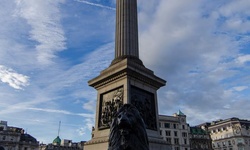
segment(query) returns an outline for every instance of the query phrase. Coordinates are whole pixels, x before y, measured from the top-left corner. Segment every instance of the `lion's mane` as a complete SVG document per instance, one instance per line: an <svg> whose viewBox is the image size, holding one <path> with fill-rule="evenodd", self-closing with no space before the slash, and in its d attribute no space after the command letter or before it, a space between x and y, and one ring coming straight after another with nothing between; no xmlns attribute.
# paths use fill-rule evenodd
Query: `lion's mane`
<svg viewBox="0 0 250 150"><path fill-rule="evenodd" d="M109 146L108 150L149 150L148 143L148 139L144 122L138 110L133 105L129 104L125 104L119 109L114 118L111 125L110 130L109 142Z"/></svg>

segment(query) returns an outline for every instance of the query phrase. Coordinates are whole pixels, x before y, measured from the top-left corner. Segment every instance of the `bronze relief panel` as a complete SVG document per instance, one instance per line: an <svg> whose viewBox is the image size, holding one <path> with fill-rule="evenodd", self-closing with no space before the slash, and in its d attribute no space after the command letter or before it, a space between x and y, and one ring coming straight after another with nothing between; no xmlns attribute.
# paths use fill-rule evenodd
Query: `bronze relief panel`
<svg viewBox="0 0 250 150"><path fill-rule="evenodd" d="M156 118L155 99L154 94L136 87L135 86L131 86L131 103L137 108L141 115L141 116L143 119L147 129L156 130L157 130L156 119Z"/></svg>
<svg viewBox="0 0 250 150"><path fill-rule="evenodd" d="M104 129L109 128L112 121L112 119L118 110L123 104L124 87L120 87L119 88L112 90L108 92L104 93L100 95L100 101L99 116L98 125L99 129Z"/></svg>

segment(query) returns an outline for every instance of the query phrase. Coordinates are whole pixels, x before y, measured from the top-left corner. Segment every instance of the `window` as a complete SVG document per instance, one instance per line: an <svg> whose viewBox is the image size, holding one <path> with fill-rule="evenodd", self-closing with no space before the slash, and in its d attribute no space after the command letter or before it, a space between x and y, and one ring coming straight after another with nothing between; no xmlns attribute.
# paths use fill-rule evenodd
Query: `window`
<svg viewBox="0 0 250 150"><path fill-rule="evenodd" d="M177 131L174 131L174 136L178 136Z"/></svg>
<svg viewBox="0 0 250 150"><path fill-rule="evenodd" d="M177 138L174 139L174 144L179 144L179 139Z"/></svg>
<svg viewBox="0 0 250 150"><path fill-rule="evenodd" d="M184 144L187 144L187 139L184 139Z"/></svg>
<svg viewBox="0 0 250 150"><path fill-rule="evenodd" d="M159 127L161 127L161 123L159 123Z"/></svg>
<svg viewBox="0 0 250 150"><path fill-rule="evenodd" d="M166 132L166 136L171 136L171 131L166 131L165 134Z"/></svg>
<svg viewBox="0 0 250 150"><path fill-rule="evenodd" d="M214 143L212 144L215 149L215 144Z"/></svg>
<svg viewBox="0 0 250 150"><path fill-rule="evenodd" d="M238 144L239 143L243 143L243 139L237 139Z"/></svg>
<svg viewBox="0 0 250 150"><path fill-rule="evenodd" d="M185 125L182 125L182 129L185 129Z"/></svg>
<svg viewBox="0 0 250 150"><path fill-rule="evenodd" d="M229 147L231 145L231 141L229 139L228 143Z"/></svg>
<svg viewBox="0 0 250 150"><path fill-rule="evenodd" d="M220 147L220 143L218 141L217 146L218 147Z"/></svg>
<svg viewBox="0 0 250 150"><path fill-rule="evenodd" d="M175 147L175 150L180 150L180 148L179 147Z"/></svg>
<svg viewBox="0 0 250 150"><path fill-rule="evenodd" d="M174 129L178 128L177 127L177 125L175 124L173 124Z"/></svg>
<svg viewBox="0 0 250 150"><path fill-rule="evenodd" d="M165 128L170 128L170 123L166 123L164 124Z"/></svg>
<svg viewBox="0 0 250 150"><path fill-rule="evenodd" d="M160 135L162 135L162 130L160 130Z"/></svg>
<svg viewBox="0 0 250 150"><path fill-rule="evenodd" d="M166 138L167 143L170 143L170 145L172 141L171 138Z"/></svg>
<svg viewBox="0 0 250 150"><path fill-rule="evenodd" d="M187 133L186 132L182 132L182 137L187 137Z"/></svg>
<svg viewBox="0 0 250 150"><path fill-rule="evenodd" d="M6 140L6 136L3 136L2 140Z"/></svg>

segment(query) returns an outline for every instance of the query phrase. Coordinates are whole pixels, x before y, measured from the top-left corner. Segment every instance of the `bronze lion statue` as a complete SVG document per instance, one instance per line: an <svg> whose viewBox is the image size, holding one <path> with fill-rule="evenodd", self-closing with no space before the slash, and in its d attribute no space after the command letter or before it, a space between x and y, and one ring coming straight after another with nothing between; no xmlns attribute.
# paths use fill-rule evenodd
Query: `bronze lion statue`
<svg viewBox="0 0 250 150"><path fill-rule="evenodd" d="M139 112L136 108L136 107L130 104L125 104L119 109L114 118L111 125L110 130L109 142L109 146L108 150L149 150L148 138L144 122Z"/></svg>

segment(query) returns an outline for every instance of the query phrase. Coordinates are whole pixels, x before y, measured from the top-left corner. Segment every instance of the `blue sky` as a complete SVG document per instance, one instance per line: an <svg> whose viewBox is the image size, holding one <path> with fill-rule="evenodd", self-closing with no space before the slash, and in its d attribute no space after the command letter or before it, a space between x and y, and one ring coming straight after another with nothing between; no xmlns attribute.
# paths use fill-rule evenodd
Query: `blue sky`
<svg viewBox="0 0 250 150"><path fill-rule="evenodd" d="M76 142L90 139L91 129L95 120L95 109L97 94L95 90L87 85L87 81L97 76L99 72L109 66L114 56L115 8L115 0L0 0L0 7L0 120L7 120L9 125L21 127L40 141L46 143L52 142L57 135L58 123L62 121L60 137L64 139L71 139ZM160 114L171 115L181 109L187 116L188 123L194 125L209 121L234 117L249 119L250 97L250 19L250 0L222 0L218 1L200 0L177 1L171 0L138 0L140 51L140 57L146 67L154 71L156 75L168 81L166 86L158 91L159 110Z"/></svg>

